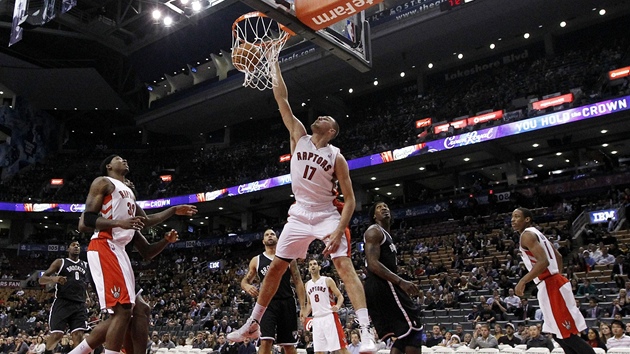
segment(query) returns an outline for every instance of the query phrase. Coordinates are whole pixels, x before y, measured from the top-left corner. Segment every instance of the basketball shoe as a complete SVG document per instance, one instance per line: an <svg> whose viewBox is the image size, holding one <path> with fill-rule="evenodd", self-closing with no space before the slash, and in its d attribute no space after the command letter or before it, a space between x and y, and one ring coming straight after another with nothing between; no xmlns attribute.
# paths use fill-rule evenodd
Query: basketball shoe
<svg viewBox="0 0 630 354"><path fill-rule="evenodd" d="M374 337L374 334L371 329L371 326L362 326L360 329L361 341L359 351L360 354L373 354L377 352L377 348Z"/></svg>
<svg viewBox="0 0 630 354"><path fill-rule="evenodd" d="M242 327L237 330L233 331L227 335L227 340L234 342L244 342L245 338L256 339L261 336L260 326L258 321L250 317L245 323Z"/></svg>

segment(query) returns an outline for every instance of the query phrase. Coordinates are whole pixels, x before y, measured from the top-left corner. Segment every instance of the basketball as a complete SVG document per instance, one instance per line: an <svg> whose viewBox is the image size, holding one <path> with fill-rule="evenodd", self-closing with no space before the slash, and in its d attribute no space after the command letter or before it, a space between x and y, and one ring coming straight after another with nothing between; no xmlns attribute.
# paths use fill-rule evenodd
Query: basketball
<svg viewBox="0 0 630 354"><path fill-rule="evenodd" d="M256 67L259 63L261 58L261 53L260 49L256 46L252 44L247 42L243 42L236 47L232 49L232 60L234 67L238 70L242 72L250 72L254 71Z"/></svg>

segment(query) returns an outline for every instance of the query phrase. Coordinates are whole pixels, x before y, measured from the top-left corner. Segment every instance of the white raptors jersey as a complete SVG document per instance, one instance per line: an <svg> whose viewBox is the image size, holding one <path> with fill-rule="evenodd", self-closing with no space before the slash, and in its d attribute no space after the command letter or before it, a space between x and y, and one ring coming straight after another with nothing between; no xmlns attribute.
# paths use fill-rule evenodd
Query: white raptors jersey
<svg viewBox="0 0 630 354"><path fill-rule="evenodd" d="M530 231L536 235L542 247L549 262L547 269L533 280L536 284L550 276L559 273L557 262L553 246L548 240L540 231L533 227L528 227L522 232ZM534 256L532 252L519 246L522 259L528 271L532 271L531 270L538 260Z"/></svg>
<svg viewBox="0 0 630 354"><path fill-rule="evenodd" d="M107 219L114 220L124 220L134 217L136 211L135 196L129 187L119 180L110 177L106 177L115 187L114 191L109 195L105 196L101 209L100 216ZM118 244L125 245L130 242L134 235L135 230L131 229L124 229L116 227L103 230L96 230L93 235L92 239L102 238L109 239Z"/></svg>
<svg viewBox="0 0 630 354"><path fill-rule="evenodd" d="M306 284L306 289L311 305L313 317L321 317L333 313L332 308L333 302L331 293L326 283L327 276L322 276L314 283L312 278Z"/></svg>
<svg viewBox="0 0 630 354"><path fill-rule="evenodd" d="M322 204L331 205L336 196L334 191L335 185L335 179L334 175L336 158L339 153L339 149L330 144L325 147L318 149L311 141L311 135L305 135L298 140L291 158L291 173L292 189L297 203L308 205L320 205Z"/></svg>

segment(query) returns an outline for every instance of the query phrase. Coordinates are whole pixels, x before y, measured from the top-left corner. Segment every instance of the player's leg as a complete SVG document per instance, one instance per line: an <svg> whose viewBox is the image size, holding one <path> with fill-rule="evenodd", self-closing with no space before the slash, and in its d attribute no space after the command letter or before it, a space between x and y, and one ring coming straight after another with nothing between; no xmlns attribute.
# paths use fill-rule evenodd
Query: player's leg
<svg viewBox="0 0 630 354"><path fill-rule="evenodd" d="M595 354L594 350L585 340L578 336L573 334L566 338L562 339L554 335L554 338L563 349L566 354Z"/></svg>
<svg viewBox="0 0 630 354"><path fill-rule="evenodd" d="M260 354L272 354L273 346L273 340L269 339L264 339L260 341L260 344L258 352Z"/></svg>
<svg viewBox="0 0 630 354"><path fill-rule="evenodd" d="M296 315L297 311L294 297L286 299L275 301L279 309L275 312L278 312L277 328L276 332L277 342L284 350L284 354L297 354L296 346L298 341L295 335L297 332L298 325L297 324L298 320Z"/></svg>
<svg viewBox="0 0 630 354"><path fill-rule="evenodd" d="M57 332L51 332L48 336L46 340L46 345L45 354L51 354L52 352L56 347L59 342L62 338L63 336L63 332L59 332L55 331Z"/></svg>
<svg viewBox="0 0 630 354"><path fill-rule="evenodd" d="M136 301L133 310L133 314L129 325L129 329L126 334L124 344L125 349L127 354L145 354L147 347L149 332L149 322L151 311L150 307L144 300L142 296L139 293L136 297Z"/></svg>
<svg viewBox="0 0 630 354"><path fill-rule="evenodd" d="M91 352L105 342L107 332L111 323L111 317L106 320L100 322L97 326L93 328L88 337L79 342L73 342L74 348L67 354L86 354Z"/></svg>
<svg viewBox="0 0 630 354"><path fill-rule="evenodd" d="M285 226L279 238L276 247L276 254L265 276L260 288L257 301L250 317L242 327L228 334L227 339L234 342L241 342L246 338L257 339L260 335L259 323L265 312L267 307L278 290L280 283L282 277L289 266L290 260L298 258L305 258L308 247L313 238L311 236L305 235L303 230L309 230L301 222L297 221L292 212L294 205L289 212L290 216L289 221Z"/></svg>
<svg viewBox="0 0 630 354"><path fill-rule="evenodd" d="M71 332L71 335L73 343L73 348L77 346L80 342L81 343L84 337L84 331L82 330L76 330Z"/></svg>

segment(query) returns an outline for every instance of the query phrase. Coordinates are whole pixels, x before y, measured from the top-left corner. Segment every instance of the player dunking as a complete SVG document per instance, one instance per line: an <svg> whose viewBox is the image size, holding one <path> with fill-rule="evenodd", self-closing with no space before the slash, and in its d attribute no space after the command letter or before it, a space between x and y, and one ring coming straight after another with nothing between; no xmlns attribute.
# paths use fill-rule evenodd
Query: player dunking
<svg viewBox="0 0 630 354"><path fill-rule="evenodd" d="M272 354L274 338L277 340L278 345L282 346L286 354L295 354L297 341L294 334L297 330L297 321L294 292L289 281L293 280L300 305L302 308L305 302L304 286L295 260L293 260L281 278L279 289L274 296L260 322L261 338L259 353ZM257 297L259 293L257 288L251 283L256 276L263 282L272 261L275 257L278 240L276 234L273 230L267 229L263 235L264 252L250 260L248 272L241 282L241 288L253 297Z"/></svg>
<svg viewBox="0 0 630 354"><path fill-rule="evenodd" d="M348 353L345 334L337 313L343 303L344 299L340 291L332 278L320 275L321 268L317 260L314 259L309 261L309 271L312 279L306 282L306 292L308 296L308 302L302 318L312 312L313 318L312 323L313 339L313 348L316 353L323 354L327 352L339 351L344 354ZM332 305L332 294L337 298L336 302Z"/></svg>
<svg viewBox="0 0 630 354"><path fill-rule="evenodd" d="M51 354L57 344L62 338L67 325L73 339L73 346L77 345L82 341L84 332L87 328L87 321L88 317L86 303L89 298L87 294L87 284L89 280L89 271L87 262L79 259L81 249L78 241L72 241L68 247L68 258L57 258L38 280L40 285L55 284L55 299L51 307L49 319L50 333L46 341L45 354Z"/></svg>
<svg viewBox="0 0 630 354"><path fill-rule="evenodd" d="M251 316L240 329L229 334L228 339L234 341L243 341L245 337L256 338L260 336L259 323L279 285L281 277L289 265L290 261L299 258L306 258L308 247L314 239L323 240L326 244L323 255L330 255L337 270L345 286L360 323L362 336L361 353L372 353L376 351L376 345L369 329L369 320L363 288L350 259L350 243L344 233L355 207L355 199L349 172L348 164L337 148L328 143L339 134L339 126L333 118L328 116L319 117L311 126L312 135L308 135L304 126L293 114L288 101L288 92L277 63L275 68L278 84L272 89L284 123L290 133L291 149L291 168L292 188L296 202L289 210L289 217L278 242L275 257L261 287L259 296ZM333 204L335 180L338 180L345 199L345 207L340 215Z"/></svg>
<svg viewBox="0 0 630 354"><path fill-rule="evenodd" d="M515 288L516 295L523 297L525 286L528 282L534 281L538 289L537 297L545 320L541 331L553 334L555 339L561 346L567 354L594 354L593 348L578 335L587 328L584 318L576 304L572 291L570 282L560 273L562 269L562 257L559 253L542 233L532 226L533 220L533 213L527 208L518 208L513 211L511 220L512 228L520 233L520 250L522 258L528 272L518 283Z"/></svg>
<svg viewBox="0 0 630 354"><path fill-rule="evenodd" d="M365 283L365 288L367 303L375 329L381 339L392 336L397 338L391 349L392 354L404 353L409 354L419 354L421 343L421 330L419 309L409 295L418 295L419 291L415 284L402 278L397 275L397 250L390 234L391 213L385 202L376 202L369 210L368 216L376 222L368 228L364 234L367 276Z"/></svg>

